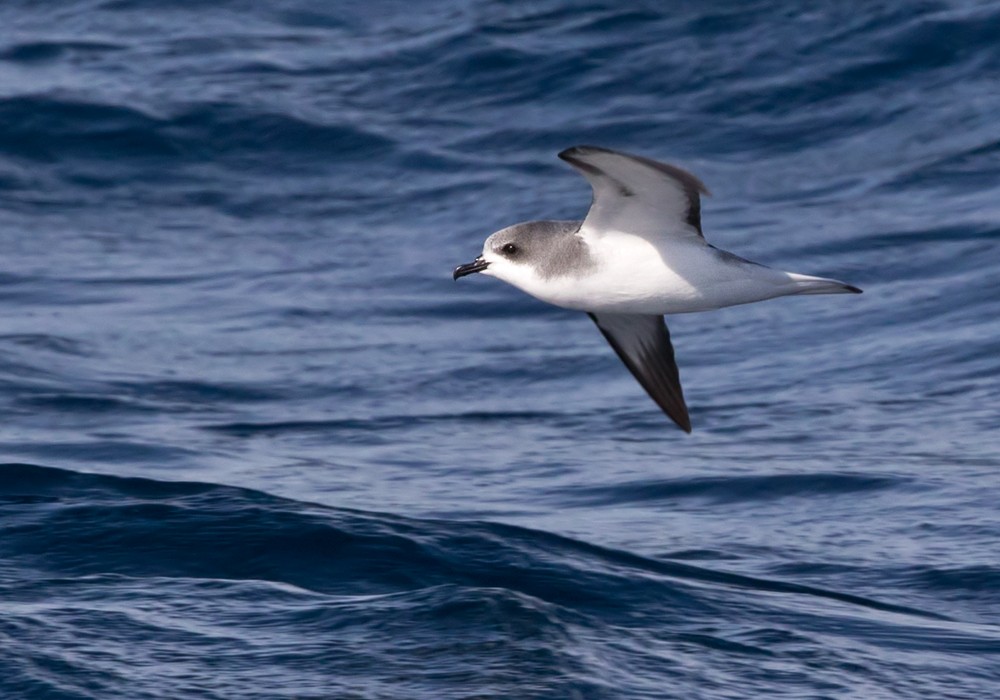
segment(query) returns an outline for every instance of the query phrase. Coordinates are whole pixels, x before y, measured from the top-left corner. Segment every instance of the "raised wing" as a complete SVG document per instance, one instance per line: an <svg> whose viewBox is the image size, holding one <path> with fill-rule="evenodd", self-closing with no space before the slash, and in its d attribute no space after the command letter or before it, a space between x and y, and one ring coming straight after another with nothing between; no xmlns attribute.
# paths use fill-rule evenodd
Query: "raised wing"
<svg viewBox="0 0 1000 700"><path fill-rule="evenodd" d="M710 194L703 183L695 176L677 167L640 157L593 146L577 146L562 151L558 156L572 165L586 177L593 189L593 202L581 229L583 236L601 236L614 231L628 233L651 239L667 236L676 236L703 241L700 216L700 194Z"/></svg>
<svg viewBox="0 0 1000 700"><path fill-rule="evenodd" d="M686 432L691 433L691 424L684 398L668 330L662 316L653 315L588 313L620 358L650 396L671 419Z"/></svg>

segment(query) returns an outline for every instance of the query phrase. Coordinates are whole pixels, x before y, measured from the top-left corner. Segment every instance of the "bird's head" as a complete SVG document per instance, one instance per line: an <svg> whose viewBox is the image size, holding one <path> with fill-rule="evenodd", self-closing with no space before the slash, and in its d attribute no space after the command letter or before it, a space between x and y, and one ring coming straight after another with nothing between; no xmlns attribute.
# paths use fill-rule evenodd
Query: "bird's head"
<svg viewBox="0 0 1000 700"><path fill-rule="evenodd" d="M472 262L458 266L453 273L454 279L478 272L498 278L516 287L523 289L538 277L539 256L545 252L540 245L541 241L530 225L519 224L498 231L487 238L484 244L482 253Z"/></svg>

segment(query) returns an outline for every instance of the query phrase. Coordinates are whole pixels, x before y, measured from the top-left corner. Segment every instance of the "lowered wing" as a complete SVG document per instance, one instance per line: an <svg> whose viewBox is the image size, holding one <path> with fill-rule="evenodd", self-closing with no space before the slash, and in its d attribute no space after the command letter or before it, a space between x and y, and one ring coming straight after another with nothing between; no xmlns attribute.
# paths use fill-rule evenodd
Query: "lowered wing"
<svg viewBox="0 0 1000 700"><path fill-rule="evenodd" d="M686 432L691 433L691 423L681 387L678 370L668 330L662 316L629 314L588 313L591 318L623 362L650 396L671 419Z"/></svg>

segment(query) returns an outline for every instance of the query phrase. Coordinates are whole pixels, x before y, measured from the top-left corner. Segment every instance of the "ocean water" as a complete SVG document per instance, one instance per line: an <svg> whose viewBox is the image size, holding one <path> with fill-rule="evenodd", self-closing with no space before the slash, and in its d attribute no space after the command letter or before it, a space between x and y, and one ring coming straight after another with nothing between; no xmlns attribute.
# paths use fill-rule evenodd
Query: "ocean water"
<svg viewBox="0 0 1000 700"><path fill-rule="evenodd" d="M1000 11L998 2L805 3L424 2L42 0L0 3L0 552L0 697L15 699L335 698L339 699L986 698L1000 696ZM580 142L618 148L678 164L698 174L715 194L702 203L706 238L720 247L779 268L839 278L865 288L864 296L794 298L668 319L695 428L690 437L676 429L645 396L586 316L546 306L490 278L451 279L451 268L475 257L486 234L522 219L583 217L591 191L555 154Z"/></svg>

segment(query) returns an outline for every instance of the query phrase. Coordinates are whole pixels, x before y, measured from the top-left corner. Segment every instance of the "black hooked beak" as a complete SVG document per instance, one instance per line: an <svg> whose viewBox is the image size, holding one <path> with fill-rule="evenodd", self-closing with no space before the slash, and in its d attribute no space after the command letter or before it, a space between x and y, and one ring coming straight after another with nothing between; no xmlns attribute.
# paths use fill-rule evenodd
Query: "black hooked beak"
<svg viewBox="0 0 1000 700"><path fill-rule="evenodd" d="M485 261L481 255L473 261L473 262L461 265L455 268L452 279L457 280L461 277L471 274L480 272L488 267L489 263Z"/></svg>

